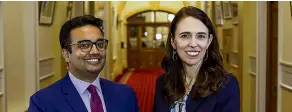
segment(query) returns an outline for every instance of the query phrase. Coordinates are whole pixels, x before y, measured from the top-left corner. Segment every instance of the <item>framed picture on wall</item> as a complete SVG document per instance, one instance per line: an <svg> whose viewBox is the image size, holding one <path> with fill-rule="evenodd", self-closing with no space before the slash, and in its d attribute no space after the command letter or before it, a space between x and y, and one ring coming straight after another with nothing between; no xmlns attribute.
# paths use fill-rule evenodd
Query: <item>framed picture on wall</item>
<svg viewBox="0 0 292 112"><path fill-rule="evenodd" d="M53 22L53 18L55 7L55 1L40 1L39 4L39 24L47 25L51 25Z"/></svg>
<svg viewBox="0 0 292 112"><path fill-rule="evenodd" d="M219 1L215 1L215 13L216 25L223 25L224 24L223 13L222 8L222 4L220 3L223 3Z"/></svg>
<svg viewBox="0 0 292 112"><path fill-rule="evenodd" d="M228 1L223 1L223 13L224 19L228 19L232 18L232 14L230 2Z"/></svg>
<svg viewBox="0 0 292 112"><path fill-rule="evenodd" d="M232 12L232 14L233 18L232 16L233 24L238 24L239 23L238 20L238 6L237 2L231 2Z"/></svg>

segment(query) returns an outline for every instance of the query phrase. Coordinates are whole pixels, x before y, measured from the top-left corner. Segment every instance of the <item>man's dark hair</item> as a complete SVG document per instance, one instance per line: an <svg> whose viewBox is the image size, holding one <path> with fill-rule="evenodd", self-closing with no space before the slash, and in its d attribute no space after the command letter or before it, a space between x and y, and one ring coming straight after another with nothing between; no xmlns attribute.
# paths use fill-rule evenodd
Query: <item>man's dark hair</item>
<svg viewBox="0 0 292 112"><path fill-rule="evenodd" d="M79 16L69 20L63 24L62 28L61 29L59 34L59 38L60 44L62 49L66 49L71 53L72 51L70 45L72 41L71 40L70 33L73 29L84 26L89 25L95 26L100 29L100 30L102 33L102 35L104 35L103 28L103 20L102 20L91 15L86 15L82 16Z"/></svg>

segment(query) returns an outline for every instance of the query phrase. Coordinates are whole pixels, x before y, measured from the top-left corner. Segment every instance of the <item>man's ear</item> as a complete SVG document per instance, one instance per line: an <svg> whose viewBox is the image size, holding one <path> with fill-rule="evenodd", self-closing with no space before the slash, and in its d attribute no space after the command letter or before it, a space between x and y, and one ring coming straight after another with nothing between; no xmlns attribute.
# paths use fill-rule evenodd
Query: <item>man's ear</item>
<svg viewBox="0 0 292 112"><path fill-rule="evenodd" d="M211 33L208 40L208 44L207 49L209 47L212 42L213 38L213 35Z"/></svg>
<svg viewBox="0 0 292 112"><path fill-rule="evenodd" d="M66 49L62 49L62 55L66 62L69 63L69 51Z"/></svg>

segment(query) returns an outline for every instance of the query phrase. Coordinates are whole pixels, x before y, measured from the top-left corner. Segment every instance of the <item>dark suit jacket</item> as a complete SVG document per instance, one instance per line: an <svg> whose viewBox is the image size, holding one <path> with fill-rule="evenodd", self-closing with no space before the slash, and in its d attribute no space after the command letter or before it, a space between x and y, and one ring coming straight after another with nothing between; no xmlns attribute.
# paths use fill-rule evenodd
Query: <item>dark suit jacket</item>
<svg viewBox="0 0 292 112"><path fill-rule="evenodd" d="M240 112L240 94L239 85L237 79L231 74L226 74L228 81L225 83L223 85L219 90L218 92L214 93L207 97L202 99L194 100L190 97L188 97L186 105L186 112ZM164 101L163 92L163 82L165 75L160 75L162 76L159 76L156 82L156 89L154 101L154 105L153 110L156 112L169 112L169 108L168 104Z"/></svg>
<svg viewBox="0 0 292 112"><path fill-rule="evenodd" d="M28 110L28 112L87 112L86 106L85 105L77 90L76 90L67 73L65 77L48 87L41 90L32 95L30 99L30 104ZM101 78L100 79L100 83L103 94L104 99L107 112L139 112L136 95L135 94L132 88L128 87L128 86L112 82L108 80Z"/></svg>

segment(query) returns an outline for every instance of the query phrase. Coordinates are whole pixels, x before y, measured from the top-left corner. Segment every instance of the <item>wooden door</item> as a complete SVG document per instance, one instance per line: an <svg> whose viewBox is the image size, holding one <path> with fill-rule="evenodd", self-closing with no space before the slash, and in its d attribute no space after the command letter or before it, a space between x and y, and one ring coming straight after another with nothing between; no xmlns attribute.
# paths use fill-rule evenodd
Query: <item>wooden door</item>
<svg viewBox="0 0 292 112"><path fill-rule="evenodd" d="M165 55L165 48L168 32L168 24L160 24L156 23L152 24L139 24L135 23L137 24L129 24L128 27L128 49L127 53L128 61L128 67L131 68L156 68L160 67L160 64L164 55Z"/></svg>
<svg viewBox="0 0 292 112"><path fill-rule="evenodd" d="M278 73L278 48L278 2L268 2L267 5L267 57L266 82L266 103L266 112L277 112L277 93Z"/></svg>
<svg viewBox="0 0 292 112"><path fill-rule="evenodd" d="M153 41L154 41L154 37L156 33L155 28L157 27L153 25L150 26L146 25L141 25L143 34L140 34L141 40L141 44L139 53L141 58L139 61L141 62L140 64L140 68L150 68L155 66L155 60L156 62L155 53L155 45Z"/></svg>
<svg viewBox="0 0 292 112"><path fill-rule="evenodd" d="M140 65L139 60L139 32L140 34L139 26L137 25L129 25L127 29L128 40L127 57L128 67L130 68L134 68Z"/></svg>
<svg viewBox="0 0 292 112"><path fill-rule="evenodd" d="M141 37L142 37L141 42L141 48L140 52L141 56L140 57L144 60L140 60L141 64L141 67L150 68L155 68L160 67L160 64L162 59L164 55L166 43L168 32L168 27L163 25L143 25L142 28L142 32L144 32ZM147 31L147 35L146 33Z"/></svg>

